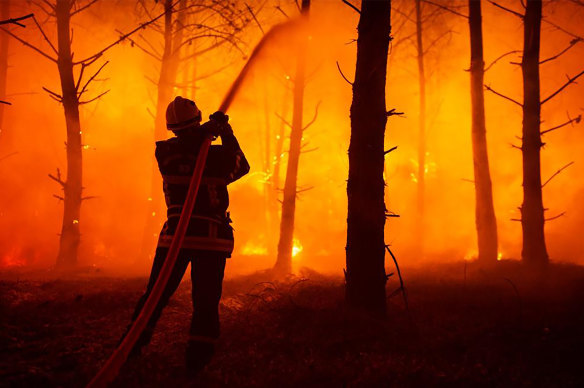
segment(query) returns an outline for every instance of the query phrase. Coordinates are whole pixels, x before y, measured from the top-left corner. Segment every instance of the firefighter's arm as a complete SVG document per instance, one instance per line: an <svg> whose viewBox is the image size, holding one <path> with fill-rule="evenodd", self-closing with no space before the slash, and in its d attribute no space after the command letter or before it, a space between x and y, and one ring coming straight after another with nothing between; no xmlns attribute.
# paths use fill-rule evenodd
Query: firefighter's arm
<svg viewBox="0 0 584 388"><path fill-rule="evenodd" d="M230 125L226 124L225 130L220 133L223 149L225 150L227 158L226 163L228 164L226 167L228 184L240 178L249 172L250 168L249 164L243 153L235 136L234 135Z"/></svg>

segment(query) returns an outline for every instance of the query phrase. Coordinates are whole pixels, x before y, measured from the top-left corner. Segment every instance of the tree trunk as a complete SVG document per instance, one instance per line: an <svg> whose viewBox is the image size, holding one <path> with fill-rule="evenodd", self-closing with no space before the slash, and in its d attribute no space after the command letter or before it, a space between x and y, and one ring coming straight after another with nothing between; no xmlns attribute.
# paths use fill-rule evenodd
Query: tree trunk
<svg viewBox="0 0 584 388"><path fill-rule="evenodd" d="M496 262L498 253L497 230L493 201L491 177L490 177L486 130L484 100L484 65L483 50L481 0L469 0L469 19L471 54L470 74L471 78L472 133L474 180L476 204L475 211L478 245L478 258L481 263L491 263Z"/></svg>
<svg viewBox="0 0 584 388"><path fill-rule="evenodd" d="M179 53L183 38L183 31L181 27L184 22L185 12L181 12L185 7L185 0L180 1L178 11L173 10L173 0L165 0L164 6L165 10L164 23L164 47L157 91L157 103L155 119L154 141L165 140L168 135L166 124L166 108L173 98L179 62ZM161 181L157 164L153 158L150 194L142 241L141 252L138 258L152 257L154 251L153 247L165 217ZM173 13L178 13L177 24L177 30L173 32Z"/></svg>
<svg viewBox="0 0 584 388"><path fill-rule="evenodd" d="M524 197L521 209L521 220L523 235L522 260L526 263L537 265L547 264L549 260L545 243L544 226L544 211L542 193L540 159L540 150L542 146L540 130L540 114L541 110L540 93L539 61L542 8L542 2L538 0L528 0L524 20L524 49L522 62L523 84L523 134L522 149L523 171L523 191Z"/></svg>
<svg viewBox="0 0 584 388"><path fill-rule="evenodd" d="M6 101L7 72L8 68L8 57L9 35L3 32L0 36L0 101ZM8 149L10 146L9 142L11 141L4 126L4 113L6 105L1 103L0 104L0 150ZM9 19L10 1L8 0L0 0L0 20L4 20Z"/></svg>
<svg viewBox="0 0 584 388"><path fill-rule="evenodd" d="M67 175L66 180L63 184L64 194L64 211L62 229L60 237L59 253L57 259L57 266L70 268L76 265L78 260L78 250L80 242L80 214L82 199L82 137L79 114L79 103L73 73L73 67L71 50L70 21L71 0L57 0L55 9L57 21L58 41L58 68L61 82L62 100L65 114L67 134L66 150L67 160Z"/></svg>
<svg viewBox="0 0 584 388"><path fill-rule="evenodd" d="M425 186L426 164L426 135L425 131L426 127L426 92L425 90L426 84L424 62L424 51L423 40L421 0L416 0L416 41L418 69L419 87L419 116L418 149L417 196L417 230L420 255L423 256L425 244Z"/></svg>
<svg viewBox="0 0 584 388"><path fill-rule="evenodd" d="M367 311L376 315L385 315L386 307L385 289L386 277L384 265L385 251L384 235L385 215L383 170L384 166L384 133L387 120L385 98L385 90L388 50L391 28L391 1L363 0L358 28L357 57L351 112L351 136L349 150L349 174L347 187L348 203L346 262L346 301L349 306Z"/></svg>
<svg viewBox="0 0 584 388"><path fill-rule="evenodd" d="M274 268L277 274L287 274L292 272L293 236L294 232L295 210L297 191L297 180L299 159L301 151L301 146L303 130L303 105L305 81L306 45L306 39L302 39L301 47L299 48L294 81L293 102L293 113L287 169L284 189L280 227L280 237L278 245L278 251L277 260ZM301 15L307 21L310 8L310 0L302 0Z"/></svg>

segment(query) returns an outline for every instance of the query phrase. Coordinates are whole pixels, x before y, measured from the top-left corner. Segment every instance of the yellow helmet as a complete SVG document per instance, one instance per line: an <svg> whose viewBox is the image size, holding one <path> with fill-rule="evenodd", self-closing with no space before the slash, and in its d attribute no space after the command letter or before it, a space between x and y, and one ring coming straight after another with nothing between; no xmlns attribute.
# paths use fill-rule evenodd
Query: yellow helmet
<svg viewBox="0 0 584 388"><path fill-rule="evenodd" d="M168 130L176 131L195 126L198 126L202 118L201 112L196 105L195 102L180 96L177 96L168 106L166 112L166 124Z"/></svg>

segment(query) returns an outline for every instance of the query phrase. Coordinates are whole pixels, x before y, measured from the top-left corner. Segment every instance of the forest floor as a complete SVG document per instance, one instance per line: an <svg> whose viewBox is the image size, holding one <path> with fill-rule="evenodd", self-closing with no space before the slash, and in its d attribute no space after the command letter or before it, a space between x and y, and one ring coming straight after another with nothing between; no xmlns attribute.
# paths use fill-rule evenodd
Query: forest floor
<svg viewBox="0 0 584 388"><path fill-rule="evenodd" d="M432 386L491 387L509 386L584 387L584 268L570 265L552 265L545 275L534 275L517 263L501 263L496 269L487 271L463 262L403 271L409 298L409 312L405 309L401 293L388 298L388 318L378 320L343 309L343 279L306 271L284 282L267 282L262 273L225 280L221 307L222 333L214 360L197 377L190 379L185 372L184 353L191 312L189 281L184 281L166 309L151 343L142 356L127 362L113 386L121 387L236 386L289 387L399 386L422 387ZM116 278L81 273L69 279L16 278L0 273L0 324L0 386L39 387L82 387L88 382L115 348L146 282L146 278ZM388 297L398 286L395 276L388 281Z"/></svg>

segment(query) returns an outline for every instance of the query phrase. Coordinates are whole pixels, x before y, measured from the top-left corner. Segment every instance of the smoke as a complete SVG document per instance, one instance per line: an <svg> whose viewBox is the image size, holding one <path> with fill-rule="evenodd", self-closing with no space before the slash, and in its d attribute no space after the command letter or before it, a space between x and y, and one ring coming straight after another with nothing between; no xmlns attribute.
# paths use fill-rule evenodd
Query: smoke
<svg viewBox="0 0 584 388"><path fill-rule="evenodd" d="M305 93L305 124L312 120L320 101L317 118L304 134L305 152L301 155L295 236L297 244L296 267L307 266L318 270L339 272L344 265L347 159L350 131L349 110L353 91L337 70L336 61L349 81L354 75L358 14L349 8L332 2L315 2L312 8L310 30L283 34L268 44L250 72L229 109L231 123L253 170L230 187L232 212L237 246L230 264L230 274L273 266L278 234L279 189L284 185L288 129L278 116L290 121L295 42L301 38L309 39L308 82ZM428 43L442 36L427 52L428 85L426 193L426 258L416 255L419 240L415 231L417 155L418 85L414 48L407 38L415 28L394 12L394 33L387 82L387 106L406 114L388 119L385 148L399 147L386 156L386 201L388 209L401 216L387 220L386 240L404 264L463 259L476 253L470 119L469 60L468 27L464 19L444 13L427 26ZM158 62L126 42L107 53L108 66L90 92L92 96L108 89L112 90L98 102L82 106L81 117L84 145L84 194L96 197L83 203L81 220L82 242L80 257L82 265L113 268L145 270L151 263L136 263L148 201L154 147L153 140L156 87L150 80L158 80ZM61 188L46 176L59 168L65 174L65 128L62 108L42 91L42 86L59 91L57 67L12 39L9 60L8 99L14 104L7 108L3 130L10 140L0 145L0 266L48 267L55 262L62 213ZM545 135L542 163L543 181L568 162L575 162L544 187L544 201L549 218L566 211L565 215L546 224L549 253L553 260L583 262L584 246L577 231L584 221L583 197L584 185L578 174L584 158L580 150L584 135L581 126L568 126ZM521 231L518 208L522 202L521 153L510 144L520 145L521 108L487 92L486 97L487 131L495 203L502 258L520 258ZM124 16L135 11L134 2L99 2L92 11L76 15L74 49L78 59L118 37L116 30L127 31L139 22ZM222 72L196 82L195 98L205 117L215 111L245 62L240 53L226 46L196 59L198 77L228 65ZM522 49L522 25L519 19L485 3L484 10L485 57L488 64L507 51ZM565 83L565 74L573 75L580 71L584 44L578 44L558 60L541 65L543 98ZM544 105L542 129L553 127L582 112L583 86L574 85ZM518 53L496 63L486 74L485 83L519 101L522 97L521 68L508 62L521 60ZM563 7L546 4L544 11L549 19L571 31L578 31L582 11L575 6ZM542 59L555 55L574 39L544 23L542 37ZM286 19L277 11L258 14L265 30ZM248 54L263 34L251 25L243 36ZM45 49L50 49L33 27L18 33ZM282 124L284 128L282 153L275 154ZM149 30L141 33L154 43L161 37ZM279 183L274 183L274 168L281 161ZM50 38L54 38L53 26L46 26ZM292 16L298 11L291 7L285 10ZM176 94L185 94L185 89L177 86ZM409 9L409 2L395 3ZM182 81L190 78L180 70Z"/></svg>

